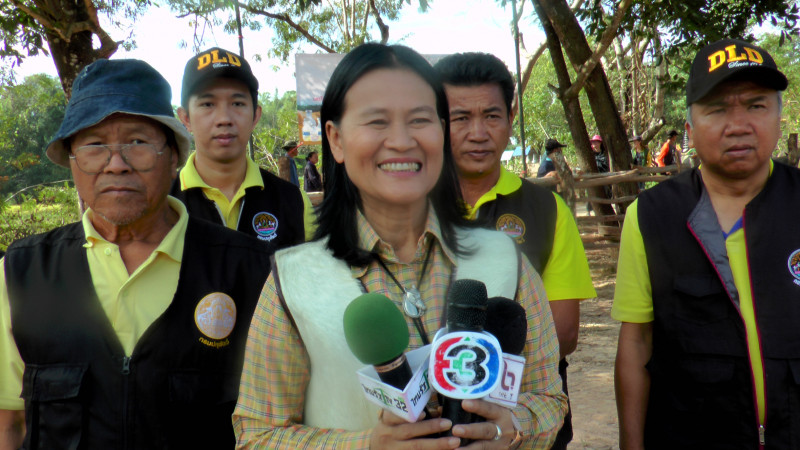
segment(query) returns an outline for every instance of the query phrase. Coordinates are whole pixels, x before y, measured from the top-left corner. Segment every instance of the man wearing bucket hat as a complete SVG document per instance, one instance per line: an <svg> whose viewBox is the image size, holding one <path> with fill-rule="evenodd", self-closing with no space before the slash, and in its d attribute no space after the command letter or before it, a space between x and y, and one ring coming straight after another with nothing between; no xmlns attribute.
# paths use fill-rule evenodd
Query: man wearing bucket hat
<svg viewBox="0 0 800 450"><path fill-rule="evenodd" d="M185 65L178 116L194 137L195 151L188 158L171 190L171 194L185 203L190 215L237 230L261 240L270 252L303 242L313 234L314 215L310 201L299 189L258 166L247 154L247 145L252 133L261 116L261 108L258 104L258 82L245 58L220 48L212 48L194 55Z"/></svg>
<svg viewBox="0 0 800 450"><path fill-rule="evenodd" d="M642 193L627 211L622 237L612 317L621 321L615 376L622 448L722 448L779 449L800 448L800 423L796 409L800 401L800 326L800 307L800 233L794 232L800 220L800 170L770 161L780 135L781 93L789 84L765 49L743 41L726 39L701 48L692 64L686 89L687 119L685 127L701 161L700 169L691 169Z"/></svg>
<svg viewBox="0 0 800 450"><path fill-rule="evenodd" d="M2 262L0 281L0 431L8 447L29 449L78 448L234 448L234 438L230 417L234 406L249 322L268 270L268 252L251 237L189 217L182 202L167 196L178 167L186 159L190 136L172 113L170 86L148 63L136 60L100 60L86 67L76 79L61 127L45 151L50 160L71 169L76 188L88 208L79 222L12 243Z"/></svg>

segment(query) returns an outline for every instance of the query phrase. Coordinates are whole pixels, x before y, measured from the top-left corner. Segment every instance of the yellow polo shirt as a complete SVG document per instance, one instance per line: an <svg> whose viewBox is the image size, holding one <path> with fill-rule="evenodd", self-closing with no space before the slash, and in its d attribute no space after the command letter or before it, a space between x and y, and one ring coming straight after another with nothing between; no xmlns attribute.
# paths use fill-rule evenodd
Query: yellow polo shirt
<svg viewBox="0 0 800 450"><path fill-rule="evenodd" d="M585 299L597 297L592 281L589 266L577 226L571 212L562 198L554 192L557 208L557 214L553 245L546 267L541 275L548 300L553 301L569 299ZM522 187L522 179L501 166L501 173L497 183L479 198L475 205L470 208L468 218L474 220L479 209L483 204L496 200L497 195L509 195Z"/></svg>
<svg viewBox="0 0 800 450"><path fill-rule="evenodd" d="M621 237L615 292L611 313L612 317L620 322L647 323L654 320L652 289L644 244L638 222L638 200L635 200L627 209ZM726 248L735 284L739 294L740 310L744 322L751 365L753 372L759 418L762 424L765 418L765 396L762 358L752 299L751 284L746 256L746 248L743 228L739 228L726 238Z"/></svg>
<svg viewBox="0 0 800 450"><path fill-rule="evenodd" d="M81 219L86 238L85 247L91 277L97 296L113 327L127 355L131 355L136 344L148 327L164 312L171 302L177 289L186 229L188 221L188 214L183 203L168 196L169 206L180 215L178 221L152 253L130 276L120 255L118 246L104 239L91 224L92 210L87 210ZM0 409L15 410L24 410L24 401L20 398L24 365L13 339L9 302L5 279L4 258L0 262L0 381Z"/></svg>
<svg viewBox="0 0 800 450"><path fill-rule="evenodd" d="M247 156L246 161L246 171L244 180L230 201L218 188L212 187L205 182L197 171L194 162L196 153L191 153L179 175L181 191L193 188L200 188L206 197L214 202L221 217L229 229L237 230L246 189L253 187L265 188L258 165ZM300 190L304 205L304 228L306 241L310 240L314 235L316 217L311 202L306 193Z"/></svg>

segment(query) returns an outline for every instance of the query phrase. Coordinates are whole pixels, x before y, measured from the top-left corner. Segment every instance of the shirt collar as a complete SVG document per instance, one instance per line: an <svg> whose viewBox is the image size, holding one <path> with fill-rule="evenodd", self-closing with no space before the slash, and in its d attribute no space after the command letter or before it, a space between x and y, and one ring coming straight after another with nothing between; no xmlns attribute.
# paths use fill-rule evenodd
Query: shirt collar
<svg viewBox="0 0 800 450"><path fill-rule="evenodd" d="M498 195L508 195L514 192L520 188L522 184L521 178L505 169L505 168L501 166L499 179L495 185L488 191L481 196L474 205L470 208L468 218L471 219L475 219L477 212L482 205L495 200Z"/></svg>
<svg viewBox="0 0 800 450"><path fill-rule="evenodd" d="M359 247L368 251L378 254L385 262L400 263L392 247L380 238L361 211L357 209L357 226ZM428 247L438 242L451 264L455 265L456 259L455 253L446 244L442 237L441 227L433 207L429 204L426 224L422 235L418 241L414 260L421 260L425 257ZM368 267L362 267L352 266L351 271L354 278L360 278L365 275Z"/></svg>
<svg viewBox="0 0 800 450"><path fill-rule="evenodd" d="M184 243L184 237L188 222L188 213L185 205L174 197L168 196L167 198L168 206L179 215L178 221L173 226L154 251L164 254L177 262L181 262L182 258ZM91 222L94 212L88 208L82 217L82 225L86 239L83 247L88 249L100 244L116 245L106 240L93 226Z"/></svg>
<svg viewBox="0 0 800 450"><path fill-rule="evenodd" d="M187 162L181 170L179 175L180 179L180 185L182 191L193 188L214 189L204 181L198 172L194 164L196 152L192 152L187 159ZM256 187L264 188L263 180L260 173L259 166L248 156L246 156L246 173L240 189L246 189L252 187Z"/></svg>

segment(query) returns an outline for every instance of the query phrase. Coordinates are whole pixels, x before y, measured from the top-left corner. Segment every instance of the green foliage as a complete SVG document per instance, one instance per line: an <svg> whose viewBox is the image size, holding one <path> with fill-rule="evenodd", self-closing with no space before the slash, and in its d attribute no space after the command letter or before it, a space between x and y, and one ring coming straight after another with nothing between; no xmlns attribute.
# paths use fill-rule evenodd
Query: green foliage
<svg viewBox="0 0 800 450"><path fill-rule="evenodd" d="M0 38L4 42L0 49L0 56L5 67L0 72L0 80L6 81L13 80L13 73L10 69L22 63L25 58L42 53L49 56L54 44L65 48L75 33L88 32L101 42L101 48L96 51L88 47L89 52L96 53L88 58L86 54L77 58L78 61L93 60L100 56L107 57L111 55L97 52L115 51L117 43L130 50L134 45L132 33L122 39L111 39L101 27L117 30L132 28L135 19L145 12L153 3L149 0L64 0L57 2L46 0L0 0ZM98 21L101 17L103 21L102 26ZM48 43L48 35L52 41Z"/></svg>
<svg viewBox="0 0 800 450"><path fill-rule="evenodd" d="M781 41L800 35L798 27L798 6L795 0L644 0L633 2L621 25L622 32L648 38L659 37L664 45L664 54L671 57L683 54L694 55L698 49L711 42L725 38L736 38L753 41L753 25L770 24L779 31ZM576 15L583 24L586 35L599 38L609 24L609 17L615 9L617 1L598 0L593 2L588 2Z"/></svg>
<svg viewBox="0 0 800 450"><path fill-rule="evenodd" d="M783 94L782 128L784 139L788 134L800 132L800 39L794 39L779 46L781 38L779 34L766 34L758 44L767 50L773 57L777 65L789 80L789 87ZM779 149L786 150L786 141L782 140L779 144Z"/></svg>
<svg viewBox="0 0 800 450"><path fill-rule="evenodd" d="M287 63L303 44L311 44L324 51L344 53L364 42L379 41L382 36L374 18L375 11L368 10L369 1L323 2L319 0L254 0L239 3L242 27L257 30L266 25L274 30L274 34L268 54ZM228 34L238 34L233 1L168 0L171 9L181 15L194 15L196 28L201 29L222 25ZM404 3L409 5L412 0L375 0L377 13L383 21L397 20ZM427 11L429 0L418 0L420 11ZM195 36L195 44L202 39Z"/></svg>
<svg viewBox="0 0 800 450"><path fill-rule="evenodd" d="M259 98L259 103L262 108L262 115L260 120L253 132L253 136L256 146L255 161L272 172L277 173L276 159L284 155L281 147L285 141L290 140L299 141L299 134L297 124L296 95L295 91L289 91L280 96L276 92L271 95L267 93L262 93ZM300 147L301 152L307 147Z"/></svg>
<svg viewBox="0 0 800 450"><path fill-rule="evenodd" d="M76 191L65 182L62 186L48 187L40 187L28 193L21 194L22 200L19 205L0 204L0 250L5 251L13 241L32 235L42 233L79 220Z"/></svg>
<svg viewBox="0 0 800 450"><path fill-rule="evenodd" d="M38 74L26 78L22 84L0 88L0 181L0 196L4 198L13 193L31 186L52 181L69 179L70 175L68 170L52 163L44 156L44 151L51 137L54 136L63 118L66 105L64 94L58 80L45 74Z"/></svg>

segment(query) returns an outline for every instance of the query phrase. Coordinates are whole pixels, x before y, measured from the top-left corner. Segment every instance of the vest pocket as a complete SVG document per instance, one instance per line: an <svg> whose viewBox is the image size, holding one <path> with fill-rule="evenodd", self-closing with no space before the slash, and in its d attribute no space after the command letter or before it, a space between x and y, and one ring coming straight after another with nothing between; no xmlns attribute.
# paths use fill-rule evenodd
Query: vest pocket
<svg viewBox="0 0 800 450"><path fill-rule="evenodd" d="M83 414L84 405L81 396L81 388L88 366L84 365L55 364L49 365L32 365L26 365L24 373L22 394L26 404L26 424L28 428L25 440L25 448L77 449L80 443L84 419Z"/></svg>
<svg viewBox="0 0 800 450"><path fill-rule="evenodd" d="M725 319L731 314L731 304L720 281L715 276L707 275L677 275L673 284L676 301L674 306L676 316L685 321L698 324L714 323Z"/></svg>

